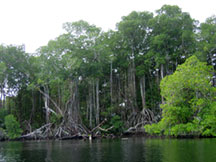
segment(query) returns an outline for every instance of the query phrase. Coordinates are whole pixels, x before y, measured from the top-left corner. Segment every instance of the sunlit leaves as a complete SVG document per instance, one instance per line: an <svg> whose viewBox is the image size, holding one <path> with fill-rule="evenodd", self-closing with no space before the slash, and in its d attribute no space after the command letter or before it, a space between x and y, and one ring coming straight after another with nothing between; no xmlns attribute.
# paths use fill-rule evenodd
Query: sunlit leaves
<svg viewBox="0 0 216 162"><path fill-rule="evenodd" d="M212 87L211 79L212 77L212 67L206 65L206 63L201 62L194 56L189 57L184 64L178 66L177 70L171 75L167 76L162 80L160 85L161 89L161 95L166 98L165 104L161 105L161 107L163 110L163 117L161 121L156 125L146 127L150 132L150 133L154 132L154 129L158 130L158 129L166 135L172 135L176 136L183 135L215 135L215 119L213 114L215 113L215 102L214 96L216 92L215 87Z"/></svg>

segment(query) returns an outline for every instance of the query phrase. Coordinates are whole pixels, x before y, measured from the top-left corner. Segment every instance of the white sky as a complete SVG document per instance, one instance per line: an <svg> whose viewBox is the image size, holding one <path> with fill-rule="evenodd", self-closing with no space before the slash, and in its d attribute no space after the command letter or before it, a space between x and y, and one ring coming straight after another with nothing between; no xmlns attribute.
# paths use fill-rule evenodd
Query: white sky
<svg viewBox="0 0 216 162"><path fill-rule="evenodd" d="M120 21L122 16L127 16L132 11L148 11L153 12L158 9L160 9L162 5L166 4L177 5L185 12L189 12L192 18L199 20L200 22L204 22L206 18L216 14L216 0L0 0L0 44L11 44L18 45L25 44L27 52L33 53L39 47L47 44L49 40L53 39L63 33L62 24L65 22L74 22L82 19L101 28L105 31L108 29L115 29L115 24Z"/></svg>

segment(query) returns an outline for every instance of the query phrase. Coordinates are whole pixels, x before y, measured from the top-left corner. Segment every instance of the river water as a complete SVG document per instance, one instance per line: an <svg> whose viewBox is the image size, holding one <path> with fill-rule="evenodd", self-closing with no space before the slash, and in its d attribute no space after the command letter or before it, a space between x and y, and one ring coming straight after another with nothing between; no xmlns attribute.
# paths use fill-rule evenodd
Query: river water
<svg viewBox="0 0 216 162"><path fill-rule="evenodd" d="M155 139L143 138L139 138L117 139L108 139L88 141L79 140L57 141L36 141L14 142L0 142L0 162L69 162L216 162L216 139Z"/></svg>

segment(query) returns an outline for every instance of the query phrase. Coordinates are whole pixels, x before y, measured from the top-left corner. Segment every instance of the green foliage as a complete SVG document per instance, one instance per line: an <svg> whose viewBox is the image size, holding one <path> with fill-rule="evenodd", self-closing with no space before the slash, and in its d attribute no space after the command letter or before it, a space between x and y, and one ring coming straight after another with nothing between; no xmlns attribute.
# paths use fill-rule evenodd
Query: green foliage
<svg viewBox="0 0 216 162"><path fill-rule="evenodd" d="M120 117L119 115L116 115L112 117L111 121L111 125L112 125L115 127L111 130L114 131L115 133L119 133L123 131L123 122Z"/></svg>
<svg viewBox="0 0 216 162"><path fill-rule="evenodd" d="M144 127L146 132L147 132L151 135L161 135L161 128L162 130L161 126L160 128L161 122L157 124L153 123L152 125L147 125Z"/></svg>
<svg viewBox="0 0 216 162"><path fill-rule="evenodd" d="M171 128L168 133L167 131L166 134L166 135L179 136L194 135L192 136L196 135L198 136L198 134L199 136L201 132L200 128L201 129L197 124L192 123L188 122L190 123L182 124L178 124L172 127Z"/></svg>
<svg viewBox="0 0 216 162"><path fill-rule="evenodd" d="M198 46L202 52L200 55L200 58L205 61L207 61L209 64L212 63L212 59L211 61L213 55L216 51L216 42L215 44L216 36L216 16L212 16L212 17L207 18L205 23L201 23L200 28L201 30L199 34L198 33L198 37L200 41L198 42Z"/></svg>
<svg viewBox="0 0 216 162"><path fill-rule="evenodd" d="M215 102L212 102L215 100L214 96L216 89L211 85L212 69L211 67L206 65L206 63L200 62L195 56L191 56L193 57L188 58L184 64L179 65L175 73L169 76L167 76L162 80L160 85L161 89L161 95L166 98L166 103L160 106L163 110L163 119L157 124L149 125L145 126L146 131L151 134L162 134L175 136L190 135L194 135L215 136L216 130L216 120L215 116L216 110Z"/></svg>
<svg viewBox="0 0 216 162"><path fill-rule="evenodd" d="M111 132L115 134L120 134L123 130L124 129L123 126L124 125L123 121L122 121L120 116L118 115L114 115L109 121L108 123L103 126L103 128L108 129L106 128L114 127L110 130L108 131Z"/></svg>
<svg viewBox="0 0 216 162"><path fill-rule="evenodd" d="M110 117L111 113L112 111L113 113L114 108L112 107L108 107L106 111L102 111L101 114L102 117L106 118Z"/></svg>
<svg viewBox="0 0 216 162"><path fill-rule="evenodd" d="M202 127L203 125L203 130L202 135L205 136L216 136L216 102L213 102L210 106L210 108L206 114L205 113L203 118L205 119L201 122Z"/></svg>
<svg viewBox="0 0 216 162"><path fill-rule="evenodd" d="M19 124L16 119L11 113L9 116L8 114L5 118L5 122L6 130L7 134L10 139L14 139L20 136L22 132L22 129L21 129Z"/></svg>
<svg viewBox="0 0 216 162"><path fill-rule="evenodd" d="M7 107L9 112L20 118L20 124L29 121L32 129L37 128L46 122L44 96L49 99L47 103L57 114L50 114L49 119L52 123L59 124L62 120L62 116L57 115L61 113L67 117L70 108L73 117L78 119L88 127L92 122L94 126L105 118L110 119L105 128L114 126L113 133L117 133L123 131L123 125L134 110L140 111L142 107L149 108L157 115L161 112L160 107L161 100L160 91L166 102L161 107L163 111L163 119L157 124L146 126L146 131L152 134L178 135L193 134L207 136L215 136L215 112L214 99L215 89L211 85L212 69L198 60L208 60L208 64L212 63L212 58L216 50L216 20L215 16L208 18L206 22L200 25L200 30L196 30L196 21L190 17L189 13L184 12L177 6L163 5L157 12L156 16L149 12L131 12L128 16L123 16L121 21L117 25L117 31L102 32L101 29L84 21L70 22L64 24L65 33L59 36L54 40L50 40L47 45L39 48L36 54L32 55L25 53L23 46L8 46L0 45L0 91L2 96L8 96L16 91L15 96L6 97L3 107ZM5 110L0 110L0 127L5 127L4 119L7 114ZM199 58L192 57L180 66L196 49L195 55ZM159 88L160 79L167 75L171 74L176 70L174 74L163 79ZM194 39L196 34L198 42Z"/></svg>
<svg viewBox="0 0 216 162"><path fill-rule="evenodd" d="M1 108L0 111L0 128L4 128L5 127L4 122L5 117L9 114L8 113L7 109L3 108Z"/></svg>

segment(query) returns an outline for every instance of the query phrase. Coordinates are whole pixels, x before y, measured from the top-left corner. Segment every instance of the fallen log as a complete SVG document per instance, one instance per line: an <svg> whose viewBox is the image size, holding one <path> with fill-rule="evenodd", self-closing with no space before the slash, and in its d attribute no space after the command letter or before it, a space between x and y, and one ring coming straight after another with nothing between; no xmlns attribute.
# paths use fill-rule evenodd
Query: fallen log
<svg viewBox="0 0 216 162"><path fill-rule="evenodd" d="M50 128L52 124L53 123L50 123L46 124L39 128L34 131L27 134L23 135L17 139L35 139L42 138L46 138L47 136L43 134L43 133L47 131L47 128ZM43 130L44 128L44 132Z"/></svg>
<svg viewBox="0 0 216 162"><path fill-rule="evenodd" d="M134 126L127 129L124 133L124 134L128 134L141 133L145 133L144 127L141 126L152 123L148 121L144 121L139 123L138 123Z"/></svg>
<svg viewBox="0 0 216 162"><path fill-rule="evenodd" d="M107 121L106 117L103 121L90 131L91 135L96 129L100 129L98 128L100 127Z"/></svg>

